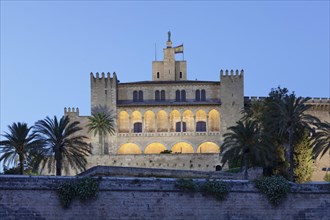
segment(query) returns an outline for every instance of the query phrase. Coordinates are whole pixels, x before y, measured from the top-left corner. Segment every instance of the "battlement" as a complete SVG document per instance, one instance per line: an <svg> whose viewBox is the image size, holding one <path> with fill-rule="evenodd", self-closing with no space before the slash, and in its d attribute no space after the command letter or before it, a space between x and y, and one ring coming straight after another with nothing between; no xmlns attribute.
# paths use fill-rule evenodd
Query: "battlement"
<svg viewBox="0 0 330 220"><path fill-rule="evenodd" d="M318 104L325 103L329 103L330 105L330 98L322 98L318 97L314 97L312 98L306 102L309 103L314 103Z"/></svg>
<svg viewBox="0 0 330 220"><path fill-rule="evenodd" d="M237 68L235 71L232 69L230 71L226 69L227 70L222 70L221 68L220 73L221 77L228 76L244 76L244 72L243 68L240 72Z"/></svg>
<svg viewBox="0 0 330 220"><path fill-rule="evenodd" d="M106 75L103 71L100 75L97 71L95 74L95 78L93 72L91 72L90 75L91 80L94 79L92 80L96 81L96 79L102 80L103 79L109 79L109 80L113 79L117 80L117 77L115 71L112 75L112 78L110 72L109 73L108 71Z"/></svg>
<svg viewBox="0 0 330 220"><path fill-rule="evenodd" d="M328 98L314 97L307 101L307 103L320 104L330 104L330 99ZM268 97L262 97L252 96L248 97L250 96L245 96L244 99L245 102L250 101L261 101L267 98Z"/></svg>
<svg viewBox="0 0 330 220"><path fill-rule="evenodd" d="M78 106L77 108L71 107L73 108L68 107L67 109L65 106L64 111L64 115L67 116L65 115L72 116L79 116L79 110Z"/></svg>

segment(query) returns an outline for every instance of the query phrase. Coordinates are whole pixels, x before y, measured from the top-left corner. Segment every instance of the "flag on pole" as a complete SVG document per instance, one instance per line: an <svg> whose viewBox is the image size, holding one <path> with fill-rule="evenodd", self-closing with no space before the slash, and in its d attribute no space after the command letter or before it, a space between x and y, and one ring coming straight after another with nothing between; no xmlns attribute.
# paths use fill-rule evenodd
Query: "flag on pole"
<svg viewBox="0 0 330 220"><path fill-rule="evenodd" d="M174 46L175 53L183 53L183 44L175 47Z"/></svg>

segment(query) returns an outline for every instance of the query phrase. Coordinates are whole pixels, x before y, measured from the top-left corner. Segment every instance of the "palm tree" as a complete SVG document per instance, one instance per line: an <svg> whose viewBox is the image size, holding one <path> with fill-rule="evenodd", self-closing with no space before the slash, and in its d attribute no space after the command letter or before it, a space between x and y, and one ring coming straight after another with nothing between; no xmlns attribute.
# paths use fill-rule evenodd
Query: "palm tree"
<svg viewBox="0 0 330 220"><path fill-rule="evenodd" d="M291 182L294 181L294 148L293 150L294 144L294 133L296 130L301 131L306 128L306 129L310 129L310 125L314 122L316 122L319 120L317 118L305 113L311 106L306 104L309 98L296 97L294 93L284 96L279 103L275 103L279 111L278 117L272 119L274 124L275 121L279 127L279 133L282 137L284 134L288 134L289 161L290 165L289 172Z"/></svg>
<svg viewBox="0 0 330 220"><path fill-rule="evenodd" d="M24 162L28 157L33 150L41 146L42 143L37 139L38 135L34 132L31 131L32 127L28 127L27 123L22 123L18 122L8 126L9 133L5 132L3 136L7 139L0 142L2 157L1 155L0 161L4 161L4 163L12 164L18 157L20 169L20 174L23 175L24 173Z"/></svg>
<svg viewBox="0 0 330 220"><path fill-rule="evenodd" d="M47 117L43 120L37 121L35 127L36 131L40 133L42 137L40 138L46 143L45 146L40 154L43 156L40 160L42 163L42 169L48 164L49 173L55 161L56 173L57 176L61 176L63 167L68 169L68 166L62 167L64 162L68 163L71 167L77 171L81 171L85 169L87 163L86 156L90 155L91 151L90 147L85 141L86 137L78 133L83 129L79 127L79 121L70 122L69 116L63 116L59 121L55 115L53 119Z"/></svg>
<svg viewBox="0 0 330 220"><path fill-rule="evenodd" d="M222 151L221 153L222 159L223 164L230 160L234 158L241 158L242 161L241 166L241 170L244 166L244 178L247 179L248 177L248 167L250 162L254 165L267 164L271 159L271 148L266 145L262 140L260 132L256 122L251 120L246 120L244 121L238 121L236 125L229 128L229 132L224 135L224 141L221 147Z"/></svg>
<svg viewBox="0 0 330 220"><path fill-rule="evenodd" d="M321 123L316 123L315 125L317 129L313 137L314 141L313 140L314 146L313 150L314 152L316 157L320 156L323 157L328 150L330 155L330 123L328 122L319 122Z"/></svg>
<svg viewBox="0 0 330 220"><path fill-rule="evenodd" d="M105 142L105 138L107 134L112 135L115 133L115 123L114 119L111 115L111 114L104 111L100 112L95 112L91 114L93 115L88 117L89 121L87 125L89 132L93 132L94 136L99 135L99 141L101 152L106 153L107 153L104 147Z"/></svg>

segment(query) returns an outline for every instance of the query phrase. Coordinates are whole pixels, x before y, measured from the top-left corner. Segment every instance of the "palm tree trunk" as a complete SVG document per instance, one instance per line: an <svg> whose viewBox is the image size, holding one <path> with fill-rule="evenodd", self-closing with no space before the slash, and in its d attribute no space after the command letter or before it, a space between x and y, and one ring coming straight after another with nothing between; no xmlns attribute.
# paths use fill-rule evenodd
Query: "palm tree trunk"
<svg viewBox="0 0 330 220"><path fill-rule="evenodd" d="M244 159L244 179L247 180L248 178L248 158L246 154L243 155Z"/></svg>
<svg viewBox="0 0 330 220"><path fill-rule="evenodd" d="M292 126L291 126L288 131L289 135L289 158L290 166L289 171L290 179L293 183L294 181L294 148L293 150L294 146L293 147L294 139L294 131Z"/></svg>
<svg viewBox="0 0 330 220"><path fill-rule="evenodd" d="M61 176L62 164L62 156L60 152L55 152L56 168L56 176Z"/></svg>
<svg viewBox="0 0 330 220"><path fill-rule="evenodd" d="M99 139L100 151L100 155L103 155L104 153L103 146L103 142L102 139L103 141L102 134L99 134Z"/></svg>
<svg viewBox="0 0 330 220"><path fill-rule="evenodd" d="M20 167L20 174L23 175L24 175L24 156L23 155L19 155Z"/></svg>

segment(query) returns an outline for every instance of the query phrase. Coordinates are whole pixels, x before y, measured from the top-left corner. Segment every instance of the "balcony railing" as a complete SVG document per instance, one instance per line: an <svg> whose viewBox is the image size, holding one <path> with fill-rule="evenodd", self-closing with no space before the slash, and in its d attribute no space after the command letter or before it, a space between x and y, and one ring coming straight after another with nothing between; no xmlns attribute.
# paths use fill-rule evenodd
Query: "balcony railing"
<svg viewBox="0 0 330 220"><path fill-rule="evenodd" d="M209 132L152 132L134 133L118 133L117 136L120 137L166 137L185 136L219 136L222 134L218 131L211 131Z"/></svg>

